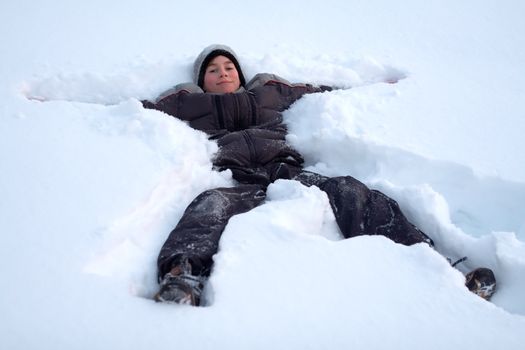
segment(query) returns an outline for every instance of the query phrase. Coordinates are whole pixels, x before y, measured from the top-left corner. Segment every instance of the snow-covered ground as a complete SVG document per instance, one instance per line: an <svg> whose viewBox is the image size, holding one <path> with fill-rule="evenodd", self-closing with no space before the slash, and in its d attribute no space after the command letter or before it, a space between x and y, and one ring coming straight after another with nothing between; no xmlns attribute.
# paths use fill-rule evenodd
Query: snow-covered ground
<svg viewBox="0 0 525 350"><path fill-rule="evenodd" d="M517 1L348 1L193 1L43 1L11 0L0 3L0 228L1 232L0 349L188 349L494 349L522 349L525 339L525 142L524 71L525 53L525 3ZM270 185L266 204L232 219L225 230L206 291L207 307L156 304L150 299L157 287L155 259L160 247L190 201L204 189L234 185L229 174L211 171L211 158L218 147L180 121L156 111L144 110L138 100L153 97L176 83L190 80L190 64L199 51L210 43L225 43L236 49L248 77L260 72L276 73L291 81L333 85L342 89L303 97L284 114L290 128L289 141L306 156L308 169L328 175L351 175L396 199L410 219L435 240L438 253L425 246L401 247L381 237L361 237L342 241L324 192L287 180ZM463 273L480 265L494 269L499 289L489 303L464 288ZM469 257L457 271L444 258Z"/></svg>

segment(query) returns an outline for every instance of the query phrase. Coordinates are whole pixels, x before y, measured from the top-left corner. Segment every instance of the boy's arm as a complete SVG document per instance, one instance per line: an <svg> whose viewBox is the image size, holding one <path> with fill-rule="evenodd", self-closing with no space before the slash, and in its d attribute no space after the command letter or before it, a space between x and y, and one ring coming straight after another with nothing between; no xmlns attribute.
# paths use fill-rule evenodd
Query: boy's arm
<svg viewBox="0 0 525 350"><path fill-rule="evenodd" d="M179 99L182 94L195 93L201 93L204 91L199 87L192 83L182 83L184 84L179 84L172 88L160 94L154 102L147 100L142 100L141 102L144 108L151 109L155 109L164 112L173 116L177 116L177 108Z"/></svg>

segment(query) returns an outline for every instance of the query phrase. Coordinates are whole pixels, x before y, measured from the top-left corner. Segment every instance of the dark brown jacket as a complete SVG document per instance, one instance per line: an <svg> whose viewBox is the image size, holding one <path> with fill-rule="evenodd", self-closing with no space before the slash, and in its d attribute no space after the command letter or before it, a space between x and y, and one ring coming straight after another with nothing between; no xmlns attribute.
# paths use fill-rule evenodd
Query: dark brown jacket
<svg viewBox="0 0 525 350"><path fill-rule="evenodd" d="M287 178L296 174L303 162L302 156L285 142L286 128L283 123L282 112L305 94L325 91L330 89L325 87L321 88L303 84L292 84L277 76L269 74L258 74L243 88L234 93L222 94L205 93L197 86L193 84L180 85L160 96L155 102L143 101L144 107L159 110L185 121L193 128L207 133L211 139L218 139L219 151L214 160L214 164L220 170L231 169L235 179L243 183L268 184L278 178Z"/></svg>

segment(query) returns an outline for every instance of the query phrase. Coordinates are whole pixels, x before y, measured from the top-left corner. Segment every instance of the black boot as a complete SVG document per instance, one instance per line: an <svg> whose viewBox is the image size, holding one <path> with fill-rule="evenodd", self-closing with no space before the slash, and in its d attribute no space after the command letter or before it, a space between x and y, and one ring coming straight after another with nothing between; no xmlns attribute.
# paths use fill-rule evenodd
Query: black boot
<svg viewBox="0 0 525 350"><path fill-rule="evenodd" d="M160 302L183 304L197 306L200 304L203 285L202 277L198 276L193 276L191 273L191 266L188 260L186 258L182 263L171 269L161 280L159 292L154 297L155 301Z"/></svg>
<svg viewBox="0 0 525 350"><path fill-rule="evenodd" d="M489 301L496 290L496 280L493 271L487 268L477 268L466 275L466 282L465 284L470 291L483 298Z"/></svg>

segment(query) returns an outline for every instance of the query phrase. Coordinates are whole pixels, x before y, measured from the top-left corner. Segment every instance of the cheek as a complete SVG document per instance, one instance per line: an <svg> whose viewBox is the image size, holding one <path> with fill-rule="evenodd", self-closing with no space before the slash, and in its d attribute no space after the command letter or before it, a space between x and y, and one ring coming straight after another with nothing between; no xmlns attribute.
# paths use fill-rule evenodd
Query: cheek
<svg viewBox="0 0 525 350"><path fill-rule="evenodd" d="M204 87L212 85L218 79L212 74L205 74L204 79Z"/></svg>
<svg viewBox="0 0 525 350"><path fill-rule="evenodd" d="M206 73L204 77L204 82L211 82L215 80L213 74L209 73Z"/></svg>
<svg viewBox="0 0 525 350"><path fill-rule="evenodd" d="M240 81L239 76L237 71L235 71L235 72L231 74L231 78L233 79L235 83L239 85L240 88Z"/></svg>

